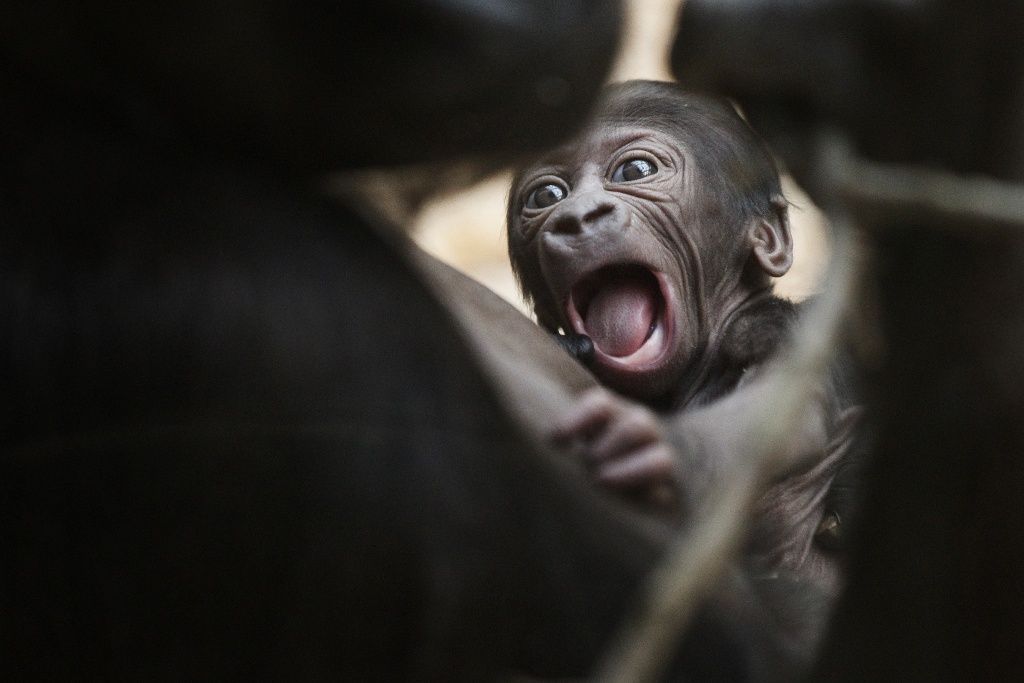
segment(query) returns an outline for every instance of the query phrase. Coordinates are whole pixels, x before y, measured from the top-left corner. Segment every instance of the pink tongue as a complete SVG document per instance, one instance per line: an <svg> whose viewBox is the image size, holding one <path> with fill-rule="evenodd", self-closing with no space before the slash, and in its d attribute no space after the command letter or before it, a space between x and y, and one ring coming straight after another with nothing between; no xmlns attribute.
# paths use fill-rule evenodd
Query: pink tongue
<svg viewBox="0 0 1024 683"><path fill-rule="evenodd" d="M597 291L587 308L585 321L586 331L600 350L612 356L620 357L629 356L640 348L646 340L656 313L656 295L648 285L634 278L618 278L608 282Z"/></svg>

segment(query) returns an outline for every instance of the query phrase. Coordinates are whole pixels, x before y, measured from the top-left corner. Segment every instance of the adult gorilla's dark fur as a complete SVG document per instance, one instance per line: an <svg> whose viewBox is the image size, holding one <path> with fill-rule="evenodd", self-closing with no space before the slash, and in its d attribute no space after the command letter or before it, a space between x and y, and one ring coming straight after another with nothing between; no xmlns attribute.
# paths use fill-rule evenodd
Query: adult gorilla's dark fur
<svg viewBox="0 0 1024 683"><path fill-rule="evenodd" d="M380 680L455 678L475 681L512 667L556 674L584 673L658 548L657 536L599 499L582 481L532 450L506 416L445 311L364 219L312 192L318 170L519 150L540 118L554 134L579 117L604 73L617 25L613 3L546 14L541 29L534 20L547 2L492 12L455 3L374 3L372 10L349 10L334 2L266 2L239 9L230 3L138 4L10 3L3 8L0 218L0 375L2 382L0 493L0 667L2 679L83 678L134 680L250 678ZM506 115L509 93L516 95L521 118Z"/></svg>
<svg viewBox="0 0 1024 683"><path fill-rule="evenodd" d="M512 669L562 677L586 674L670 531L599 495L579 470L536 447L513 422L453 318L399 256L401 238L384 239L355 208L330 203L311 189L322 170L445 159L464 154L506 159L529 144L550 145L589 105L607 66L618 29L614 3L527 2L517 7L464 2L380 2L354 10L326 0L300 3L267 0L242 7L229 3L7 3L0 18L0 149L0 376L2 380L0 487L0 677L126 680L262 678L372 680L482 680ZM743 676L775 655L769 629L754 616L708 608L681 652L682 667L698 678Z"/></svg>

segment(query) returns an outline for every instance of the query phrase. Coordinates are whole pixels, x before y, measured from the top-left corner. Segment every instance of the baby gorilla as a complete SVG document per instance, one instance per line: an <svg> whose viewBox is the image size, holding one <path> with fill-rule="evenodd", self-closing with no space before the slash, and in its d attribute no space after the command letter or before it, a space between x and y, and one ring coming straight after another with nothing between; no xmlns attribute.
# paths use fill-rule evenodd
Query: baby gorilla
<svg viewBox="0 0 1024 683"><path fill-rule="evenodd" d="M668 83L630 82L609 88L592 126L574 142L556 150L517 176L508 206L509 254L525 295L532 302L539 324L570 342L593 340L586 361L604 385L657 409L675 411L712 401L736 387L743 377L773 354L794 316L794 306L772 295L771 277L785 274L793 259L787 209L774 163L763 143L727 103L685 93ZM598 462L598 476L611 486L631 487L670 475L670 452L658 444L652 429L645 429L642 411L619 415L633 429L608 430L589 452ZM607 397L589 396L565 422L564 437L594 433L616 404ZM650 442L649 450L628 442L630 460L609 459L608 449L637 438Z"/></svg>
<svg viewBox="0 0 1024 683"><path fill-rule="evenodd" d="M698 504L718 463L691 463L667 441L656 412L675 415L715 402L751 381L778 351L798 313L794 305L773 295L772 278L785 274L792 263L792 240L777 168L766 146L727 102L686 93L673 84L635 81L609 87L590 126L570 143L551 152L515 177L507 214L510 257L523 292L533 306L539 323L574 348L604 385L644 405L623 401L607 391L587 394L566 415L554 437L582 450L600 483L674 511L683 492L683 510ZM811 550L815 540L833 546L840 516L828 506L847 451L855 408L831 379L799 438L813 452L807 468L777 483L762 502L752 543L773 569L818 564Z"/></svg>
<svg viewBox="0 0 1024 683"><path fill-rule="evenodd" d="M747 370L773 352L793 316L793 306L773 296L770 276L782 276L792 263L792 243L784 200L774 162L762 142L726 102L690 95L667 83L631 82L610 87L592 126L575 141L551 153L516 176L508 207L508 240L513 267L541 325L551 331L588 336L593 342L592 370L605 385L657 408L676 409L708 402L732 389Z"/></svg>

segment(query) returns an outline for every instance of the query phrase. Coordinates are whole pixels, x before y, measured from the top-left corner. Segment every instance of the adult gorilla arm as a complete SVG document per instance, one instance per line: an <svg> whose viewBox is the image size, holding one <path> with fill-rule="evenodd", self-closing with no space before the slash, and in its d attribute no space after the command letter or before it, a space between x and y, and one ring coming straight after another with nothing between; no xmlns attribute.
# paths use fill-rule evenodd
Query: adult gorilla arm
<svg viewBox="0 0 1024 683"><path fill-rule="evenodd" d="M4 304L5 356L20 362L5 368L9 395L20 397L5 410L3 495L4 665L12 676L90 676L119 679L334 676L363 680L479 679L511 667L553 674L584 672L661 543L656 530L603 500L565 462L539 453L512 424L442 309L386 246L352 215L237 176L190 170L162 204L90 233L90 241L105 257L51 240L5 240L5 291L19 294ZM140 226L165 226L169 220L199 227L189 240ZM33 252L47 254L51 269L33 262Z"/></svg>
<svg viewBox="0 0 1024 683"><path fill-rule="evenodd" d="M405 244L409 260L447 308L453 321L508 411L537 445L548 444L550 434L566 406L583 391L598 386L595 378L573 359L533 322L485 286L422 251L410 241Z"/></svg>
<svg viewBox="0 0 1024 683"><path fill-rule="evenodd" d="M60 2L4 5L0 193L2 436L2 677L89 677L124 680L239 677L481 680L511 668L566 675L584 673L661 544L663 532L601 498L566 464L535 449L511 421L447 313L368 222L304 190L319 169L493 151L497 156L552 137L582 109L603 76L616 26L610 4L563 6L536 36L546 45L543 65L517 30L488 34L487 54L470 58L450 31L421 30L414 49L393 50L411 16L473 33L481 17L464 3L383 4L367 11L331 3L262 3L239 11L233 3L198 3L185 10L122 3L99 10ZM573 96L561 103L524 93L513 116L472 95L481 82L508 92L522 75L562 78ZM342 33L326 46L322 30L373 26L373 51L353 50ZM524 4L504 17L512 28L528 25L548 3ZM432 135L429 144L400 123L404 116ZM437 89L416 90L428 62ZM442 89L457 73L466 79L453 93Z"/></svg>

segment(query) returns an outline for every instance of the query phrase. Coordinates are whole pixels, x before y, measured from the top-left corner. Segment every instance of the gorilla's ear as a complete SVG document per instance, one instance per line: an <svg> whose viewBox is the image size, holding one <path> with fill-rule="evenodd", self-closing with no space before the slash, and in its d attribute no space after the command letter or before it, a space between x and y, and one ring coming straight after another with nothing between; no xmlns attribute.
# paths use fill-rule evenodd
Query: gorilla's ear
<svg viewBox="0 0 1024 683"><path fill-rule="evenodd" d="M759 217L753 221L749 235L751 241L753 255L765 273L773 277L780 277L790 269L793 259L793 248L792 237L788 219L788 203L781 195L772 198L774 213L774 221Z"/></svg>

